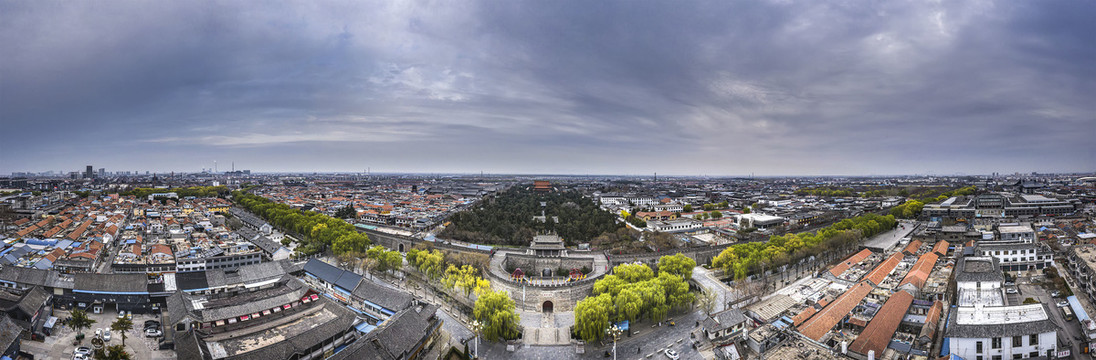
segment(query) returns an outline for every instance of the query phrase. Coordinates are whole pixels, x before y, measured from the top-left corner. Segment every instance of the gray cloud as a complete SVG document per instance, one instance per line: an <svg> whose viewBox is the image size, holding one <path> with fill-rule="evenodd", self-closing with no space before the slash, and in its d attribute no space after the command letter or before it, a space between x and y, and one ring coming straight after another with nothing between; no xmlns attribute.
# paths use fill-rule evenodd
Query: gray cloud
<svg viewBox="0 0 1096 360"><path fill-rule="evenodd" d="M1095 5L1085 2L725 2L558 2L302 2L273 6L267 3L0 2L0 116L4 129L0 146L0 173L25 170L74 170L87 163L119 170L194 170L220 159L257 170L354 171L369 167L385 171L742 174L867 174L1040 171L1092 171L1096 160L1096 67L1092 67Z"/></svg>

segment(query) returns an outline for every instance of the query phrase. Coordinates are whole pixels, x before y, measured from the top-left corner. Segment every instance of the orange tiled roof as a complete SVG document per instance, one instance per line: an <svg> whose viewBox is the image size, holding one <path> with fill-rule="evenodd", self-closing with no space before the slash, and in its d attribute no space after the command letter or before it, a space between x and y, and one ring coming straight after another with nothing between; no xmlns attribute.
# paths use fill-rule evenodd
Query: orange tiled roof
<svg viewBox="0 0 1096 360"><path fill-rule="evenodd" d="M861 262L872 254L871 250L865 249L848 258L840 263L830 270L830 273L835 276L839 276L847 270L853 265L857 264Z"/></svg>
<svg viewBox="0 0 1096 360"><path fill-rule="evenodd" d="M945 256L948 252L948 248L950 245L947 241L941 240L935 244L932 251L936 253L941 256Z"/></svg>
<svg viewBox="0 0 1096 360"><path fill-rule="evenodd" d="M865 277L865 280L869 281L876 286L880 285L898 265L904 257L904 252L897 252L880 264Z"/></svg>
<svg viewBox="0 0 1096 360"><path fill-rule="evenodd" d="M919 240L913 240L904 248L903 252L904 252L911 255L916 254L920 247L923 243Z"/></svg>
<svg viewBox="0 0 1096 360"><path fill-rule="evenodd" d="M882 354L889 344L897 329L913 301L913 295L903 289L893 294L880 309L858 338L847 349L862 354L866 354L874 349L875 354Z"/></svg>
<svg viewBox="0 0 1096 360"><path fill-rule="evenodd" d="M939 257L936 253L930 252L921 256L899 286L906 284L912 284L920 290L924 285L935 264Z"/></svg>
<svg viewBox="0 0 1096 360"><path fill-rule="evenodd" d="M859 282L843 294L832 303L799 327L797 328L801 333L810 338L818 341L857 306L863 299L873 288L868 282Z"/></svg>

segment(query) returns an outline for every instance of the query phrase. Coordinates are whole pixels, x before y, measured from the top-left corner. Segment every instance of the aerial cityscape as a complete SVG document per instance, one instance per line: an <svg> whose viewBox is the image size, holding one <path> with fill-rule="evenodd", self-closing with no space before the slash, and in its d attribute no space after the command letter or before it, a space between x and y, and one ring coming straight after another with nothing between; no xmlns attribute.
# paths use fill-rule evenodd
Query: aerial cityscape
<svg viewBox="0 0 1096 360"><path fill-rule="evenodd" d="M1096 3L1073 1L1011 2L819 2L768 0L752 2L490 1L440 2L26 2L0 1L0 360L41 359L269 360L672 359L922 360L1093 359L1096 346L1096 168Z"/></svg>

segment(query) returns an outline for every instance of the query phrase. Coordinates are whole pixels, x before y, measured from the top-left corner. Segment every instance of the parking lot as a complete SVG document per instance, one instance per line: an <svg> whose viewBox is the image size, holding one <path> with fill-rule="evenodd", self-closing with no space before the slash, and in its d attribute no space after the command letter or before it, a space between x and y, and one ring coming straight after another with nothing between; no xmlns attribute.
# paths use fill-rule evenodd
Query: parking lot
<svg viewBox="0 0 1096 360"><path fill-rule="evenodd" d="M44 342L30 341L22 341L22 350L32 354L37 358L54 359L72 359L77 346L84 346L91 347L91 339L95 337L96 329L109 330L112 323L118 319L118 313L111 311L98 314L88 313L89 317L96 322L90 328L83 330L85 337L80 345L74 345L76 331L66 326L59 326L53 331L53 335L46 338ZM175 359L176 357L172 350L158 350L158 338L145 338L143 325L146 320L160 320L158 315L146 314L136 314L131 317L134 328L127 332L125 344L127 352L131 353L134 359ZM110 340L107 345L122 345L122 336L118 331L112 331ZM53 315L61 319L70 317L70 312L65 310L55 310Z"/></svg>
<svg viewBox="0 0 1096 360"><path fill-rule="evenodd" d="M1068 346L1074 358L1080 358L1080 344L1083 334L1078 320L1066 321L1061 307L1057 306L1060 302L1065 301L1065 297L1054 298L1050 294L1052 286L1050 282L1046 281L1040 276L1034 277L1021 277L1016 280L1016 288L1020 290L1018 294L1008 294L1008 300L1010 304L1019 304L1028 298L1031 298L1039 303L1046 304L1050 309L1050 318L1060 329L1058 336L1060 346Z"/></svg>

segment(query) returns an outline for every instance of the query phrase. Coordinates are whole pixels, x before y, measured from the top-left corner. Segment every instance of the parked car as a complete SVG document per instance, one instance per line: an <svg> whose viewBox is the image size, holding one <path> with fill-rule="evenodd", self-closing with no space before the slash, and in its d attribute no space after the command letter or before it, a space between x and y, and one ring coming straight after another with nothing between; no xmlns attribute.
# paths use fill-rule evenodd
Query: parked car
<svg viewBox="0 0 1096 360"><path fill-rule="evenodd" d="M159 321L153 320L148 320L144 322L144 328L147 329L151 328L155 328L159 329L161 325Z"/></svg>
<svg viewBox="0 0 1096 360"><path fill-rule="evenodd" d="M93 351L92 350L91 348L83 346L79 347L78 347L74 350L74 354L83 355L88 356L86 355L91 355Z"/></svg>
<svg viewBox="0 0 1096 360"><path fill-rule="evenodd" d="M1061 295L1060 291L1055 290L1050 293L1050 296L1055 297L1055 298L1060 296Z"/></svg>
<svg viewBox="0 0 1096 360"><path fill-rule="evenodd" d="M101 329L103 334L99 337L105 342L110 342L112 337L112 333L111 333L110 329Z"/></svg>
<svg viewBox="0 0 1096 360"><path fill-rule="evenodd" d="M162 332L158 329L152 328L150 328L145 330L145 336L148 337L158 337L162 336Z"/></svg>
<svg viewBox="0 0 1096 360"><path fill-rule="evenodd" d="M680 356L677 352L671 349L665 349L664 353L669 359L678 360Z"/></svg>
<svg viewBox="0 0 1096 360"><path fill-rule="evenodd" d="M1007 294L1017 294L1018 292L1019 291L1015 288L1009 287L1011 288L1007 288L1006 291Z"/></svg>
<svg viewBox="0 0 1096 360"><path fill-rule="evenodd" d="M1058 301L1057 303L1057 307L1064 307L1069 306L1069 303L1066 301Z"/></svg>
<svg viewBox="0 0 1096 360"><path fill-rule="evenodd" d="M95 337L98 338L100 338L102 336L103 330L102 328L98 328L100 329L96 329L95 333Z"/></svg>
<svg viewBox="0 0 1096 360"><path fill-rule="evenodd" d="M118 313L118 318L121 319L126 317L126 311L122 310L121 309Z"/></svg>
<svg viewBox="0 0 1096 360"><path fill-rule="evenodd" d="M74 354L72 359L75 360L89 360L89 359L88 355L76 354Z"/></svg>

